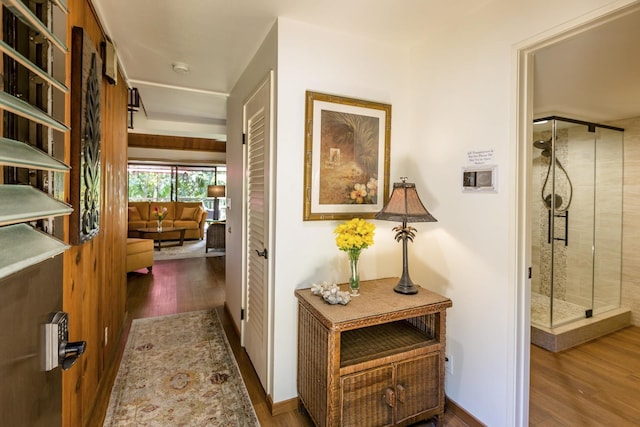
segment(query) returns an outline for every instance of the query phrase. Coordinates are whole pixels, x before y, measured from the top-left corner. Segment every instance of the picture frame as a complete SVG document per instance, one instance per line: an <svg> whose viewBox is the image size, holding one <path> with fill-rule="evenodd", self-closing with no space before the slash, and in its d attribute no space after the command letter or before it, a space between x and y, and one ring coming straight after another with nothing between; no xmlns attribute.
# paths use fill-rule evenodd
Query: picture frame
<svg viewBox="0 0 640 427"><path fill-rule="evenodd" d="M334 220L355 218L372 218L381 210L389 196L389 172L391 117L391 105L387 104L310 91L306 91L305 112L304 185L304 207L303 220Z"/></svg>
<svg viewBox="0 0 640 427"><path fill-rule="evenodd" d="M93 42L82 27L72 27L71 67L71 104L70 159L71 163L70 180L70 202L73 208L69 221L69 240L72 245L81 245L97 236L100 228L101 180L101 111L102 59Z"/></svg>

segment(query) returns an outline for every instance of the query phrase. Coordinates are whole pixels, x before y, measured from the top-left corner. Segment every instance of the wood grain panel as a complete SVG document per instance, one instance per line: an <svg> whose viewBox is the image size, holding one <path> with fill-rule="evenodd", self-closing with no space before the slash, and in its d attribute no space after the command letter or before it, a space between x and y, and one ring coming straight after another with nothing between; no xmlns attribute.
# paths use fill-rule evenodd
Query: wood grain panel
<svg viewBox="0 0 640 427"><path fill-rule="evenodd" d="M119 85L109 85L106 79L101 78L102 108L101 207L100 232L93 240L72 248L65 253L64 266L63 307L70 315L70 339L87 341L87 350L77 365L63 373L63 426L85 426L89 424L100 388L105 386L105 370L114 362L125 315L126 287L125 259L126 253L126 219L127 197L126 193L127 141L127 90L122 77ZM68 0L70 13L67 19L67 41L71 36L71 27L82 26L99 51L105 37L88 0ZM68 136L65 140L65 160L69 162L70 140ZM67 58L67 85L70 85L70 54ZM64 239L69 240L69 225L66 219ZM71 107L67 106L66 123L70 121ZM65 194L69 195L69 182L65 186ZM105 328L109 329L106 343Z"/></svg>
<svg viewBox="0 0 640 427"><path fill-rule="evenodd" d="M138 148L171 149L180 150L215 152L226 153L226 142L213 139L198 138L175 136L153 135L147 134L129 133L128 140L128 146Z"/></svg>

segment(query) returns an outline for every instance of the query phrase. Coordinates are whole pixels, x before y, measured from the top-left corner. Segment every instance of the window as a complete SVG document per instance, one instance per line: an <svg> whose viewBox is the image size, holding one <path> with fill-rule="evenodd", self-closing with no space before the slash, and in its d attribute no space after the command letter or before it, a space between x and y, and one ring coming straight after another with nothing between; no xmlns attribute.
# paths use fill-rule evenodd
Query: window
<svg viewBox="0 0 640 427"><path fill-rule="evenodd" d="M226 166L216 166L210 167L194 166L155 165L130 163L128 167L128 193L129 201L202 201L205 207L209 212L209 219L212 219L215 199L207 197L207 186L212 185L226 185ZM221 212L220 220L224 220L226 201L223 197L218 199Z"/></svg>

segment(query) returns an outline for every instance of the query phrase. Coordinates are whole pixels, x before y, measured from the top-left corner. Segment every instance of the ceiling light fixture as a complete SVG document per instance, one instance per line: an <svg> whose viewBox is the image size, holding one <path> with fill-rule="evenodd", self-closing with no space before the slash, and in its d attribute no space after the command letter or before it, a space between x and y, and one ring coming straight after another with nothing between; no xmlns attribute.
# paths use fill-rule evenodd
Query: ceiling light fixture
<svg viewBox="0 0 640 427"><path fill-rule="evenodd" d="M190 71L190 67L187 64L183 63L177 62L172 64L173 71L177 73L185 73Z"/></svg>

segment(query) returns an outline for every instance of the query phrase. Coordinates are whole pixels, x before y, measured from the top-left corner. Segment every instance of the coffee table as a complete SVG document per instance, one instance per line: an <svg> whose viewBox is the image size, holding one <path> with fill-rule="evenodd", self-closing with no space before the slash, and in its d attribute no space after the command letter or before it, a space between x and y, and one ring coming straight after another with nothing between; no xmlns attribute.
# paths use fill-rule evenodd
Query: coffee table
<svg viewBox="0 0 640 427"><path fill-rule="evenodd" d="M156 228L143 228L135 230L139 233L140 238L154 239L154 243L157 243L156 249L160 251L162 248L162 242L169 240L175 240L176 233L179 233L179 242L174 244L168 245L164 245L164 247L183 246L186 228L182 227L163 227L160 231ZM174 235L170 237L170 235Z"/></svg>

